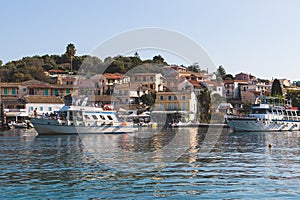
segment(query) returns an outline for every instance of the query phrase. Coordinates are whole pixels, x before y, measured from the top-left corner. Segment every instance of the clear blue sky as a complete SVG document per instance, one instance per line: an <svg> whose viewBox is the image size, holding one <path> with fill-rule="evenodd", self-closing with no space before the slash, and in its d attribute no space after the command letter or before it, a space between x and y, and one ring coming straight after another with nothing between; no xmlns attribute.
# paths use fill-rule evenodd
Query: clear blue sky
<svg viewBox="0 0 300 200"><path fill-rule="evenodd" d="M133 29L147 27L158 27L176 31L192 39L204 48L216 65L223 65L228 73L235 74L241 72L251 73L259 78L288 78L292 80L300 80L298 69L300 65L300 0L294 0L202 0L189 1L185 0L153 0L149 1L131 0L122 1L112 0L88 0L84 1L70 0L1 0L0 5L0 30L1 34L0 41L0 59L5 63L11 60L19 59L25 56L52 54L60 54L64 53L67 43L75 43L78 55L89 54L96 46L115 35ZM178 59L166 58L169 63L183 64Z"/></svg>

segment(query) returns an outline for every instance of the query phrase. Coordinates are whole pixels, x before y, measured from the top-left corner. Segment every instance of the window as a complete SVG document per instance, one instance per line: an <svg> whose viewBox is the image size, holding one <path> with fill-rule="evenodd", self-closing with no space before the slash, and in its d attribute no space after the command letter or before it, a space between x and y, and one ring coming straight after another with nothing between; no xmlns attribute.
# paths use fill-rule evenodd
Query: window
<svg viewBox="0 0 300 200"><path fill-rule="evenodd" d="M185 100L187 98L184 96L182 96L182 100Z"/></svg>
<svg viewBox="0 0 300 200"><path fill-rule="evenodd" d="M178 110L178 104L174 104L174 110Z"/></svg>
<svg viewBox="0 0 300 200"><path fill-rule="evenodd" d="M12 95L15 95L16 93L16 88L12 88Z"/></svg>
<svg viewBox="0 0 300 200"><path fill-rule="evenodd" d="M113 120L113 118L109 115L107 115L107 116L109 120Z"/></svg>
<svg viewBox="0 0 300 200"><path fill-rule="evenodd" d="M29 111L33 111L33 107L31 105L29 108Z"/></svg>
<svg viewBox="0 0 300 200"><path fill-rule="evenodd" d="M58 94L58 89L54 89L54 95L57 96Z"/></svg>
<svg viewBox="0 0 300 200"><path fill-rule="evenodd" d="M21 91L26 92L27 91L26 88L22 88L24 89Z"/></svg>
<svg viewBox="0 0 300 200"><path fill-rule="evenodd" d="M159 110L164 110L164 108L163 104L160 104L159 106Z"/></svg>
<svg viewBox="0 0 300 200"><path fill-rule="evenodd" d="M92 116L94 120L98 120L97 116L96 115L92 115Z"/></svg>
<svg viewBox="0 0 300 200"><path fill-rule="evenodd" d="M100 115L100 118L103 120L105 120L105 117L102 115Z"/></svg>
<svg viewBox="0 0 300 200"><path fill-rule="evenodd" d="M174 100L177 100L177 96L174 96Z"/></svg>
<svg viewBox="0 0 300 200"><path fill-rule="evenodd" d="M48 107L48 111L52 112L50 111L52 111L52 107Z"/></svg>
<svg viewBox="0 0 300 200"><path fill-rule="evenodd" d="M164 96L161 95L160 98L160 100L164 100Z"/></svg>
<svg viewBox="0 0 300 200"><path fill-rule="evenodd" d="M70 93L70 89L66 89L66 95L69 95Z"/></svg>
<svg viewBox="0 0 300 200"><path fill-rule="evenodd" d="M181 106L182 110L186 110L186 106L185 103L182 103Z"/></svg>
<svg viewBox="0 0 300 200"><path fill-rule="evenodd" d="M168 96L168 100L172 100L172 97L170 96Z"/></svg>
<svg viewBox="0 0 300 200"><path fill-rule="evenodd" d="M48 89L44 89L44 96L48 96Z"/></svg>
<svg viewBox="0 0 300 200"><path fill-rule="evenodd" d="M4 88L4 95L7 95L8 93L8 88Z"/></svg>
<svg viewBox="0 0 300 200"><path fill-rule="evenodd" d="M143 81L145 82L146 81L146 77L143 77Z"/></svg>
<svg viewBox="0 0 300 200"><path fill-rule="evenodd" d="M40 107L39 110L42 111L43 111L43 107Z"/></svg>
<svg viewBox="0 0 300 200"><path fill-rule="evenodd" d="M172 108L171 104L168 104L167 107L168 110L172 109Z"/></svg>

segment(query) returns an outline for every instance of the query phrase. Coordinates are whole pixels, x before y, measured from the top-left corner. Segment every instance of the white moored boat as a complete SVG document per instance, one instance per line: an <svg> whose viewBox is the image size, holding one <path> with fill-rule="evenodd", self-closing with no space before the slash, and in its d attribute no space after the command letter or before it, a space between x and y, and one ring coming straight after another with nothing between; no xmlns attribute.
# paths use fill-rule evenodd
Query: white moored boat
<svg viewBox="0 0 300 200"><path fill-rule="evenodd" d="M292 131L296 131L300 130L300 114L298 109L291 106L291 102L287 103L287 101L279 98L273 97L266 97L262 98L258 98L251 108L251 113L248 115L238 116L240 115L227 115L226 120L229 127L234 131Z"/></svg>
<svg viewBox="0 0 300 200"><path fill-rule="evenodd" d="M123 121L124 122L119 121L115 111L106 111L101 108L97 107L85 106L65 106L55 114L47 117L41 117L31 118L30 120L35 128L39 135L64 134L88 134L92 133L101 134L112 134L129 133L137 131L137 128L134 128L132 123Z"/></svg>

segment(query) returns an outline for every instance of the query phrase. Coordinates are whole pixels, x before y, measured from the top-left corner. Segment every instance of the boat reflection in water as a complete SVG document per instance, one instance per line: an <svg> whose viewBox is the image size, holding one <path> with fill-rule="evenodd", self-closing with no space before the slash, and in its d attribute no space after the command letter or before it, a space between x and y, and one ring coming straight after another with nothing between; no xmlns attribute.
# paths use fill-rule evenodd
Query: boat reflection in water
<svg viewBox="0 0 300 200"><path fill-rule="evenodd" d="M215 132L207 128L206 129L193 127L193 128L164 129L155 131L148 128L145 128L135 133L118 135L106 135L84 134L79 134L82 142L87 151L97 159L103 163L116 165L125 164L152 163L154 166L167 164L167 163L182 159L187 154L190 160L187 162L193 162L196 160L197 154L203 154L213 149L221 134L220 129L213 129Z"/></svg>

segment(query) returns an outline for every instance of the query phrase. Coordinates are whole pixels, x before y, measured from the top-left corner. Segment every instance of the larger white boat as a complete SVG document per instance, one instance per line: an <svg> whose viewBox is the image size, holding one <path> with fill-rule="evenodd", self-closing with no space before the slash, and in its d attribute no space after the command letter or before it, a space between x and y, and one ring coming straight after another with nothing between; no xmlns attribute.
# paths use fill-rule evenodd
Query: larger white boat
<svg viewBox="0 0 300 200"><path fill-rule="evenodd" d="M256 103L252 105L250 114L241 116L239 115L227 115L226 118L227 123L233 131L248 131L246 132L255 131L296 131L300 130L300 114L298 109L291 106L291 102L274 97L263 97L256 99Z"/></svg>
<svg viewBox="0 0 300 200"><path fill-rule="evenodd" d="M123 121L119 121L115 111L107 111L102 109L98 107L84 106L65 106L54 115L39 117L31 118L30 120L35 128L39 135L64 134L88 134L92 133L101 134L114 134L129 133L137 131L137 128L133 127L133 123Z"/></svg>

